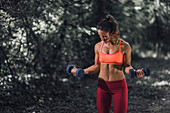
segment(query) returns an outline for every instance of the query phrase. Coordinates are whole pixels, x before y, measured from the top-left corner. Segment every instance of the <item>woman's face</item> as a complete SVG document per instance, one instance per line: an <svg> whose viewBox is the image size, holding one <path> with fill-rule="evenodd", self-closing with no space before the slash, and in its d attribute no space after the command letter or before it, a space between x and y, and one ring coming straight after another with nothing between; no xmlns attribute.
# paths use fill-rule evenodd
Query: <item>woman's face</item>
<svg viewBox="0 0 170 113"><path fill-rule="evenodd" d="M107 32L103 31L99 29L98 32L99 37L100 35L101 40L105 42L105 43L115 41L113 40L117 40L116 36L115 38L114 35L114 34Z"/></svg>
<svg viewBox="0 0 170 113"><path fill-rule="evenodd" d="M109 41L110 37L110 36L109 32L106 32L99 29L98 32L99 37L100 35L101 40L105 42Z"/></svg>

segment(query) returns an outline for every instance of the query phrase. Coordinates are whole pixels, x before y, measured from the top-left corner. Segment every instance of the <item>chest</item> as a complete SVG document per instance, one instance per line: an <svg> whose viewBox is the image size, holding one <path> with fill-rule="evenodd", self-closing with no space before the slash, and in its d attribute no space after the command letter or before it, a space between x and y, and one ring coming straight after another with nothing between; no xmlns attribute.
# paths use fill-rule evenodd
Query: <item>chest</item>
<svg viewBox="0 0 170 113"><path fill-rule="evenodd" d="M119 51L120 49L121 51L121 46L117 45L119 44L115 45L112 45L104 44L102 48L102 52L106 54L113 54Z"/></svg>

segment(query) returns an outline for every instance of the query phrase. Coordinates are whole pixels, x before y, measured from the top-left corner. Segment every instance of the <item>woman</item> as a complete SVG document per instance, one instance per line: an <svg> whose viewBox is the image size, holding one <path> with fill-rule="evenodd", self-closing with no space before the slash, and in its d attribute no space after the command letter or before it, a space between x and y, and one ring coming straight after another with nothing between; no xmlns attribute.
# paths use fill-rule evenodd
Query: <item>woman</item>
<svg viewBox="0 0 170 113"><path fill-rule="evenodd" d="M100 71L98 78L97 99L97 109L98 113L110 113L111 104L113 101L114 113L127 113L128 95L127 85L123 71L123 68L128 75L129 73L129 69L134 69L131 65L131 48L129 44L125 41L120 38L119 39L119 34L118 25L114 17L108 14L107 16L98 23L98 33L101 39L101 41L95 45L95 64L85 69L84 70L85 74L92 74L96 73ZM143 68L138 70L136 70L136 75L138 78L144 76ZM74 68L71 72L76 76L75 73L77 69L78 68Z"/></svg>

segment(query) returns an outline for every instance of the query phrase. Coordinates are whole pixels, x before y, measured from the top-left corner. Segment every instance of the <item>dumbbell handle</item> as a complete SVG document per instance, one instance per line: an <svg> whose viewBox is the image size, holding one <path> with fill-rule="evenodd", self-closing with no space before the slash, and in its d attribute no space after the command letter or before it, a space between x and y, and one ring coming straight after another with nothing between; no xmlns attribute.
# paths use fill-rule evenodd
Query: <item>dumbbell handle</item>
<svg viewBox="0 0 170 113"><path fill-rule="evenodd" d="M143 73L144 72L146 76L150 76L150 69L148 67L144 67ZM132 69L130 69L129 72L130 77L132 78L136 77L136 71L135 71Z"/></svg>

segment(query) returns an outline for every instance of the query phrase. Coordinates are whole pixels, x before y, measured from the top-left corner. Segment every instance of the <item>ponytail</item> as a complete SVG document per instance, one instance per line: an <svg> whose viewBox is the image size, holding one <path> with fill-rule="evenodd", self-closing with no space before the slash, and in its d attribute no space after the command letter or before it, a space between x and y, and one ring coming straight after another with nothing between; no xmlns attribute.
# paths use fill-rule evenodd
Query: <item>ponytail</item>
<svg viewBox="0 0 170 113"><path fill-rule="evenodd" d="M112 32L117 34L118 33L119 35L118 27L118 23L117 22L113 16L109 14L108 15L107 13L106 18L102 19L98 24L97 28L106 32L112 33Z"/></svg>

